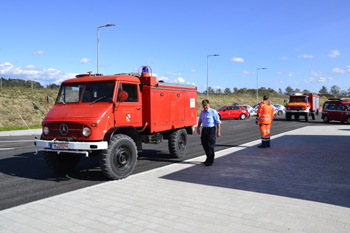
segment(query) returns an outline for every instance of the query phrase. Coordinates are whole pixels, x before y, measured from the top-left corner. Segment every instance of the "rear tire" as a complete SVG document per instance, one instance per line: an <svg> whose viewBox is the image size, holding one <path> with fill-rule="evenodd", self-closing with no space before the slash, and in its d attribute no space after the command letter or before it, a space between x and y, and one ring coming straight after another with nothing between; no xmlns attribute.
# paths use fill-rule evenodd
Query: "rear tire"
<svg viewBox="0 0 350 233"><path fill-rule="evenodd" d="M70 171L74 169L79 162L81 158L81 154L62 153L58 154L55 152L44 152L44 159L49 168L55 172L60 173L65 173Z"/></svg>
<svg viewBox="0 0 350 233"><path fill-rule="evenodd" d="M305 116L305 121L308 122L309 120L309 113L306 113Z"/></svg>
<svg viewBox="0 0 350 233"><path fill-rule="evenodd" d="M278 115L282 115L283 113L283 111L279 110L278 113Z"/></svg>
<svg viewBox="0 0 350 233"><path fill-rule="evenodd" d="M347 117L346 122L348 124L350 124L350 117Z"/></svg>
<svg viewBox="0 0 350 233"><path fill-rule="evenodd" d="M103 172L108 178L118 180L126 177L130 175L134 169L136 165L137 161L137 148L135 143L132 138L126 135L122 134L117 134L112 138L109 146L107 150L103 151L101 155L100 162L100 166Z"/></svg>
<svg viewBox="0 0 350 233"><path fill-rule="evenodd" d="M179 129L171 133L171 134L168 140L168 145L169 151L171 155L180 159L182 159L185 157L187 150L187 133L185 129Z"/></svg>
<svg viewBox="0 0 350 233"><path fill-rule="evenodd" d="M241 120L245 120L246 119L246 115L244 113L240 115L240 118Z"/></svg>
<svg viewBox="0 0 350 233"><path fill-rule="evenodd" d="M323 118L324 123L329 123L329 119L327 115L324 115ZM348 119L349 119L349 118L348 117Z"/></svg>

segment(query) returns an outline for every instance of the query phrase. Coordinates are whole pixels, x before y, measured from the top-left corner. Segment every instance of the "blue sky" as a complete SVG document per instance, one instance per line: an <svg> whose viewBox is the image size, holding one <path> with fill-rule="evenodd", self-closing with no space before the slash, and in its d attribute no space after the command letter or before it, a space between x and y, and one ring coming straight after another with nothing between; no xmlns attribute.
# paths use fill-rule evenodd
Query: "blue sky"
<svg viewBox="0 0 350 233"><path fill-rule="evenodd" d="M257 68L266 67L266 70L259 70L259 86L284 91L287 86L317 92L324 85L329 91L332 85L337 85L343 90L350 89L350 13L350 0L289 0L218 0L214 1L180 0L172 1L150 0L146 1L120 0L110 1L102 0L96 1L64 0L40 1L36 0L26 1L2 1L0 18L1 26L0 47L0 76L6 78L18 78L38 81L44 85L54 83L59 84L64 80L89 71L97 73L97 26L115 23L116 27L106 27L99 30L100 39L99 48L99 72L105 75L126 72L136 72L140 66L149 65L158 78L166 81L196 85L201 93L206 89L207 75L207 55L219 54L219 57L209 57L209 86L215 88L257 88Z"/></svg>

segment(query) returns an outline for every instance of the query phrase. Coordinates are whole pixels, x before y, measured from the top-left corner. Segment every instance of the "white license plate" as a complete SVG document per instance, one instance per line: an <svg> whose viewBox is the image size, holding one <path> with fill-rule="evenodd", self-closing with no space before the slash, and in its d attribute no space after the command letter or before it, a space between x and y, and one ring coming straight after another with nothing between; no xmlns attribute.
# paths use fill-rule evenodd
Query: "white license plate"
<svg viewBox="0 0 350 233"><path fill-rule="evenodd" d="M69 149L69 144L67 143L52 143L51 145L50 143L50 148L53 149Z"/></svg>

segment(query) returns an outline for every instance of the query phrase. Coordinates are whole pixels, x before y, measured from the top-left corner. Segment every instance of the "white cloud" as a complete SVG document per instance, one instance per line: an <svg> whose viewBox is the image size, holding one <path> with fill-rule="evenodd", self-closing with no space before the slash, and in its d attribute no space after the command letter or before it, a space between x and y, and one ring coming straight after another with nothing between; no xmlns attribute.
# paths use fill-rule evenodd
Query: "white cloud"
<svg viewBox="0 0 350 233"><path fill-rule="evenodd" d="M313 58L313 56L308 54L302 54L297 57L299 58L309 58L307 59Z"/></svg>
<svg viewBox="0 0 350 233"><path fill-rule="evenodd" d="M329 80L333 80L333 78L331 77L321 77L316 81L320 82L324 82L325 83Z"/></svg>
<svg viewBox="0 0 350 233"><path fill-rule="evenodd" d="M327 55L330 57L334 58L338 56L340 56L341 53L337 50L333 50L333 52L332 50L330 54Z"/></svg>
<svg viewBox="0 0 350 233"><path fill-rule="evenodd" d="M33 52L33 55L44 55L46 52L43 50L38 50L40 51Z"/></svg>
<svg viewBox="0 0 350 233"><path fill-rule="evenodd" d="M6 63L0 63L0 75L5 78L15 78L27 80L33 80L39 82L43 85L52 83L59 84L63 81L67 79L73 78L78 74L72 73L64 73L58 70L52 68L46 69L40 68L33 65L29 65L20 67L16 67L10 63L8 62L4 62Z"/></svg>
<svg viewBox="0 0 350 233"><path fill-rule="evenodd" d="M180 83L184 83L186 81L181 77L179 77L175 80Z"/></svg>
<svg viewBox="0 0 350 233"><path fill-rule="evenodd" d="M290 58L283 56L285 57L281 57L281 60L288 60Z"/></svg>
<svg viewBox="0 0 350 233"><path fill-rule="evenodd" d="M87 58L82 58L80 61L80 63L87 63L91 62L91 59Z"/></svg>
<svg viewBox="0 0 350 233"><path fill-rule="evenodd" d="M311 73L310 71L310 75L315 77L322 76L322 72L316 72L312 71Z"/></svg>
<svg viewBox="0 0 350 233"><path fill-rule="evenodd" d="M190 70L191 73L197 72L197 71L193 69L194 70Z"/></svg>
<svg viewBox="0 0 350 233"><path fill-rule="evenodd" d="M346 68L348 71L349 73L350 71L350 66L346 66Z"/></svg>
<svg viewBox="0 0 350 233"><path fill-rule="evenodd" d="M245 77L250 74L252 73L247 70L243 70L242 72L243 73L239 75L242 77Z"/></svg>
<svg viewBox="0 0 350 233"><path fill-rule="evenodd" d="M237 57L233 57L231 60L231 61L236 62L242 62L243 64L244 60L245 59Z"/></svg>
<svg viewBox="0 0 350 233"><path fill-rule="evenodd" d="M225 88L219 86L215 86L211 88L218 90L216 89L219 89L224 90Z"/></svg>
<svg viewBox="0 0 350 233"><path fill-rule="evenodd" d="M332 71L334 73L339 73L344 74L345 72L346 71L339 68L333 68Z"/></svg>
<svg viewBox="0 0 350 233"><path fill-rule="evenodd" d="M277 75L283 75L283 72L276 72Z"/></svg>

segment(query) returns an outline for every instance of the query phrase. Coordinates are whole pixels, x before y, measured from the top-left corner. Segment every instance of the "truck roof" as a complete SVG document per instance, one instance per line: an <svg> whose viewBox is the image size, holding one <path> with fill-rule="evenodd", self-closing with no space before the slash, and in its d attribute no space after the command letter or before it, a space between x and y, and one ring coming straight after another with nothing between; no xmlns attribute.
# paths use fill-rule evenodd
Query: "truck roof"
<svg viewBox="0 0 350 233"><path fill-rule="evenodd" d="M101 75L94 76L96 75L85 74L87 75L77 75L77 77L75 78L66 80L61 83L64 84L80 83L93 82L98 82L103 81L101 82L112 81L118 81L116 80L123 81L130 81L138 83L140 83L140 79L138 77L126 75L109 75L105 76Z"/></svg>

